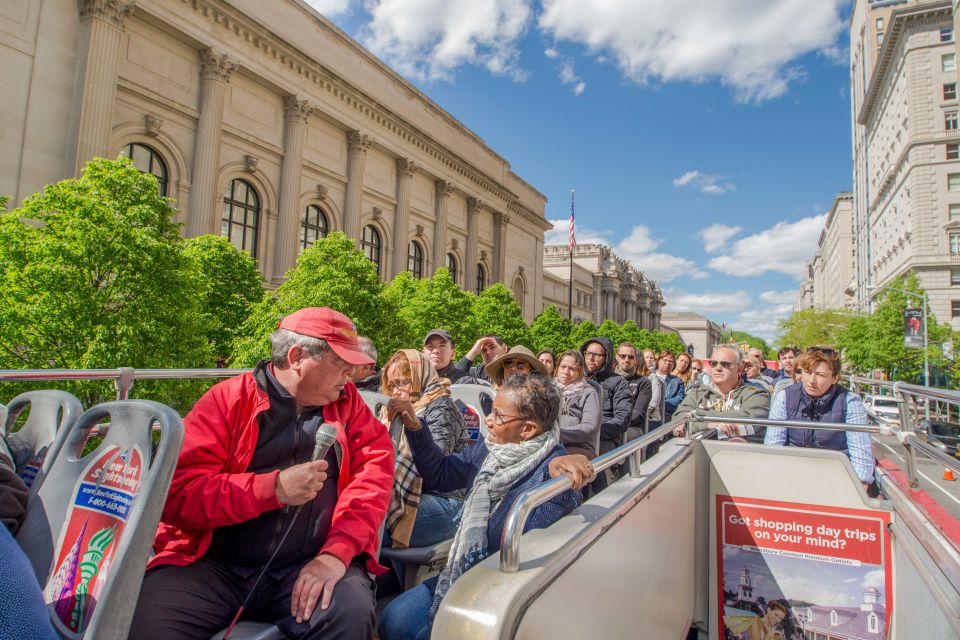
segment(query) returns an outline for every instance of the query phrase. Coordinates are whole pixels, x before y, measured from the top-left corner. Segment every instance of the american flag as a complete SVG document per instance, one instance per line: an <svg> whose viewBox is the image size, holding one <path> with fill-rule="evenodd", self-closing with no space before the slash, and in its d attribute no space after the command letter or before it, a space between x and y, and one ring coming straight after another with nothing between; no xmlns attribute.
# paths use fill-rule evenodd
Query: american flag
<svg viewBox="0 0 960 640"><path fill-rule="evenodd" d="M574 201L574 190L571 188L571 212L569 226L569 239L568 247L571 252L576 247L575 228Z"/></svg>

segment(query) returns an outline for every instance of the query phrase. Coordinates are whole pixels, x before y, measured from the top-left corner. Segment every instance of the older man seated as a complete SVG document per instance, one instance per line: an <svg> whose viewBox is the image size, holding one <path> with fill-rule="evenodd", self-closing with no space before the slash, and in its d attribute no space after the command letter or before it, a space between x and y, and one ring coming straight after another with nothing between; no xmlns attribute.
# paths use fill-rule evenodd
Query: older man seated
<svg viewBox="0 0 960 640"><path fill-rule="evenodd" d="M704 363L709 367L710 383L691 389L677 409L676 416L695 410L701 413L725 415L735 417L764 418L768 415L770 395L756 387L744 383L741 376L743 368L743 354L736 345L720 345L715 348L711 358ZM720 438L743 437L749 440L763 442L755 429L732 423L711 423L707 426L718 428ZM679 436L684 435L684 426L679 426L673 432Z"/></svg>

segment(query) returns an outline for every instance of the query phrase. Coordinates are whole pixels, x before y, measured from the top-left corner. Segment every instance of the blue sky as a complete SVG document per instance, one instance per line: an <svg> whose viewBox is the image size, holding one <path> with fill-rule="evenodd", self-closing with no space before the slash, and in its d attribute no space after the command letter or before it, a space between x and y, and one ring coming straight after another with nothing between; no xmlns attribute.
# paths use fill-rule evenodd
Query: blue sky
<svg viewBox="0 0 960 640"><path fill-rule="evenodd" d="M590 4L569 0L308 0L314 7L400 72L511 162L514 171L547 196L547 217L559 223L551 236L565 244L571 187L576 189L577 241L601 240L655 279L664 291L668 311L691 310L769 339L797 296L803 263L814 253L825 214L837 192L851 189L847 0L598 0Z"/></svg>

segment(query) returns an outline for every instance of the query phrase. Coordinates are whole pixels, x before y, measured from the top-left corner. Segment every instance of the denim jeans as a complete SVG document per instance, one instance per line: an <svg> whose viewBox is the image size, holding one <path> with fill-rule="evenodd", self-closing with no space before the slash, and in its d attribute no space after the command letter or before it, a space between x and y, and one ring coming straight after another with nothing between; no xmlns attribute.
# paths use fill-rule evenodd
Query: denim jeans
<svg viewBox="0 0 960 640"><path fill-rule="evenodd" d="M420 497L420 502L409 543L409 547L419 547L430 546L453 537L456 530L456 518L463 504L463 499L441 496L424 493Z"/></svg>
<svg viewBox="0 0 960 640"><path fill-rule="evenodd" d="M0 639L27 638L42 640L54 640L58 637L54 632L42 592L29 561L15 540L5 526L0 523L0 600L3 604L0 608Z"/></svg>
<svg viewBox="0 0 960 640"><path fill-rule="evenodd" d="M415 587L403 593L390 602L380 615L378 630L380 640L429 640L433 621L429 617L429 611L431 607L438 578L434 577Z"/></svg>

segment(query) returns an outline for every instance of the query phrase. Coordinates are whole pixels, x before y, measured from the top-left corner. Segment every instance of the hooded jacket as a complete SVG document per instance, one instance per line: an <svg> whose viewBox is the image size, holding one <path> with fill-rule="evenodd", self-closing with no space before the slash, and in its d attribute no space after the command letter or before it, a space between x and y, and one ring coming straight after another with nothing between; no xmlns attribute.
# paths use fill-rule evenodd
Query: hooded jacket
<svg viewBox="0 0 960 640"><path fill-rule="evenodd" d="M614 352L612 342L604 337L594 337L584 342L580 349L581 353L585 353L588 346L592 343L598 344L604 349L606 356L604 366L598 371L592 374L588 373L587 379L597 382L602 387L601 410L602 415L601 426L601 450L609 450L610 445L619 446L622 442L623 436L630 424L634 401L629 384L624 378L614 372Z"/></svg>
<svg viewBox="0 0 960 640"><path fill-rule="evenodd" d="M711 384L704 384L689 391L677 408L676 413L677 417L695 409L700 413L720 414L735 417L764 418L768 416L770 404L770 398L769 394L751 385L742 383L729 393L733 403L731 408L725 410L717 408L724 403L724 395ZM762 427L755 427L752 435L747 437L747 441L762 442Z"/></svg>

